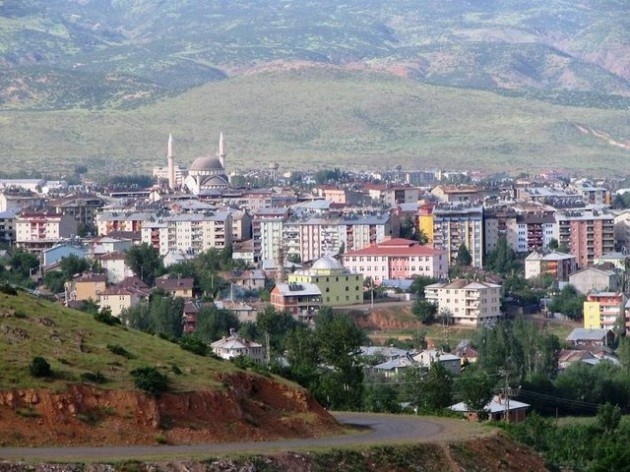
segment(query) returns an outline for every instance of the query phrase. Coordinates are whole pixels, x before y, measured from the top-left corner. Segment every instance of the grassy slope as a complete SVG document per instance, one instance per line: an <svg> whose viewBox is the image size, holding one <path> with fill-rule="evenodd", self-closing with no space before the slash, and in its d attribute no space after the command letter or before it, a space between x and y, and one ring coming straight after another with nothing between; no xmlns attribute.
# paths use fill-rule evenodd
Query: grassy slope
<svg viewBox="0 0 630 472"><path fill-rule="evenodd" d="M277 160L283 169L341 166L376 169L401 164L406 168L428 168L525 171L566 168L596 173L626 173L629 152L577 131L576 123L608 132L615 138L629 138L627 111L556 106L541 101L503 97L492 93L426 85L406 79L380 74L351 73L332 70L309 69L298 71L265 73L235 78L199 87L179 96L129 111L0 112L0 140L5 158L2 170L37 169L53 173L70 169L79 161L85 162L94 173L144 171L165 163L166 140L169 132L174 133L176 153L181 164L189 165L195 157L216 152L219 131L225 131L229 147L227 169L259 166Z"/></svg>
<svg viewBox="0 0 630 472"><path fill-rule="evenodd" d="M150 335L117 327L110 327L95 321L92 316L23 294L16 296L0 294L0 389L38 387L63 389L66 383L79 381L82 373L100 371L109 381L98 387L108 389L133 389L133 381L129 373L133 369L145 366L156 366L169 377L175 390L180 391L221 388L216 375L236 369L229 363L192 355L174 344ZM50 363L55 374L55 380L37 379L30 376L28 366L34 356L44 356ZM130 359L111 353L107 348L107 344L118 344L137 357ZM183 373L179 375L173 374L171 365L177 365ZM20 318L6 314L13 312L24 315Z"/></svg>

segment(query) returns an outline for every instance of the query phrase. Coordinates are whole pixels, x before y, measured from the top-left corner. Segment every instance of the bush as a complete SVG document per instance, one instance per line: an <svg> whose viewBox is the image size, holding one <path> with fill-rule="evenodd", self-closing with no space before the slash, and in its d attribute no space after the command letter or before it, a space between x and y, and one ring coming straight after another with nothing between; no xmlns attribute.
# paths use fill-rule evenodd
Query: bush
<svg viewBox="0 0 630 472"><path fill-rule="evenodd" d="M120 325L121 323L120 319L114 316L107 310L103 310L93 315L95 320L106 324L111 326L116 325Z"/></svg>
<svg viewBox="0 0 630 472"><path fill-rule="evenodd" d="M85 372L80 375L80 377L83 381L96 383L101 384L106 382L107 380L104 375L100 372L92 373L94 372Z"/></svg>
<svg viewBox="0 0 630 472"><path fill-rule="evenodd" d="M13 295L13 296L17 295L17 290L13 287L7 283L6 283L0 286L0 292L9 295Z"/></svg>
<svg viewBox="0 0 630 472"><path fill-rule="evenodd" d="M32 376L37 377L49 377L52 372L50 364L41 356L36 356L38 357L34 357L29 367L30 372Z"/></svg>
<svg viewBox="0 0 630 472"><path fill-rule="evenodd" d="M185 350L193 353L200 356L207 356L209 349L208 345L196 336L192 335L188 335L181 338L179 342L180 347Z"/></svg>
<svg viewBox="0 0 630 472"><path fill-rule="evenodd" d="M134 355L121 346L116 344L107 344L107 349L114 354L119 355L128 359L134 359L136 355Z"/></svg>
<svg viewBox="0 0 630 472"><path fill-rule="evenodd" d="M169 387L168 377L160 372L155 367L143 367L131 371L132 377L133 375L135 387L152 395L159 395L159 394L167 391Z"/></svg>

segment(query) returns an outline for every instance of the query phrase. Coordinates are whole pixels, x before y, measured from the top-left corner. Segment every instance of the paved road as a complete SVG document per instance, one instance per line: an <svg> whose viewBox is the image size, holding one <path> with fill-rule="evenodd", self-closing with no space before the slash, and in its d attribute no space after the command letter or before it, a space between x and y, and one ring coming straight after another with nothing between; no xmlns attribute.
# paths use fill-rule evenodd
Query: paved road
<svg viewBox="0 0 630 472"><path fill-rule="evenodd" d="M436 441L447 439L460 430L463 425L461 420L426 418L408 415L398 415L355 413L333 413L339 422L349 426L357 427L357 431L341 436L307 439L278 440L262 442L222 443L178 446L115 446L91 447L0 448L0 460L53 461L61 462L76 461L95 461L137 459L169 459L219 455L235 453L268 453L311 448L339 446L361 446L391 443L404 443L424 441Z"/></svg>

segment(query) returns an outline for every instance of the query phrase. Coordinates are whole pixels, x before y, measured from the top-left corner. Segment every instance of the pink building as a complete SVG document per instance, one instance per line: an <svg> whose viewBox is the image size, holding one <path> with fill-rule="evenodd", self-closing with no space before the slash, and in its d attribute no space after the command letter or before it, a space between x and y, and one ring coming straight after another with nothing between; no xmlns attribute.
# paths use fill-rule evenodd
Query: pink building
<svg viewBox="0 0 630 472"><path fill-rule="evenodd" d="M425 276L439 278L445 278L448 273L448 260L445 250L434 249L429 246L424 246L415 241L399 238L389 240L358 250L343 254L343 265L352 272L362 274L366 277L370 277L375 283L380 284L383 280L396 279L407 279L416 276Z"/></svg>

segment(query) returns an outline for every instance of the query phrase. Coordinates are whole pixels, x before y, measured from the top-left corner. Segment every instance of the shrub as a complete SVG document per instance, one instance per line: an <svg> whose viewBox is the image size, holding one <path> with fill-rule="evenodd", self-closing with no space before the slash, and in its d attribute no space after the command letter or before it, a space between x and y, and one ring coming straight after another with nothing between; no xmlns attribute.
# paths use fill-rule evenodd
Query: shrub
<svg viewBox="0 0 630 472"><path fill-rule="evenodd" d="M106 382L107 380L105 376L100 372L92 373L94 372L85 372L80 375L80 377L83 381L96 383L101 384Z"/></svg>
<svg viewBox="0 0 630 472"><path fill-rule="evenodd" d="M208 345L196 336L192 335L188 335L181 338L179 342L180 347L185 350L193 353L200 356L207 356L209 348Z"/></svg>
<svg viewBox="0 0 630 472"><path fill-rule="evenodd" d="M0 286L0 292L9 295L13 295L13 296L17 295L17 290L13 287L7 283L6 283Z"/></svg>
<svg viewBox="0 0 630 472"><path fill-rule="evenodd" d="M121 346L116 344L107 344L107 349L114 354L119 355L128 359L134 359L136 355L134 355Z"/></svg>
<svg viewBox="0 0 630 472"><path fill-rule="evenodd" d="M183 373L182 371L177 364L172 364L171 367L172 372L176 374L177 375L182 375Z"/></svg>
<svg viewBox="0 0 630 472"><path fill-rule="evenodd" d="M152 395L158 395L168 390L169 386L168 377L160 372L155 367L143 367L131 371L132 377L133 375L135 387Z"/></svg>
<svg viewBox="0 0 630 472"><path fill-rule="evenodd" d="M120 319L112 315L108 311L104 310L94 314L94 318L95 320L106 324L111 326L116 325L120 325L121 323Z"/></svg>
<svg viewBox="0 0 630 472"><path fill-rule="evenodd" d="M33 358L29 368L31 375L35 377L49 377L52 372L50 364L41 356L38 356Z"/></svg>

